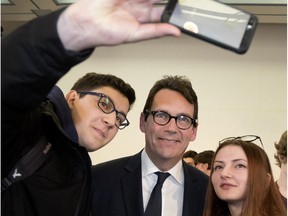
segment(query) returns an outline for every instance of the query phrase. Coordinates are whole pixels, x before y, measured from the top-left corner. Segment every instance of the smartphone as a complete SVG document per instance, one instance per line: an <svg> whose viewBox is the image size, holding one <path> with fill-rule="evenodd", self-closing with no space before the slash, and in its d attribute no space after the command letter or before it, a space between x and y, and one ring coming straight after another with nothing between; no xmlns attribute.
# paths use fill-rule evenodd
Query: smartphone
<svg viewBox="0 0 288 216"><path fill-rule="evenodd" d="M239 54L244 54L248 49L250 45L257 27L258 19L255 15L220 2L215 0L169 0L161 17L161 21L172 24L178 27L182 32L226 49L231 50Z"/></svg>

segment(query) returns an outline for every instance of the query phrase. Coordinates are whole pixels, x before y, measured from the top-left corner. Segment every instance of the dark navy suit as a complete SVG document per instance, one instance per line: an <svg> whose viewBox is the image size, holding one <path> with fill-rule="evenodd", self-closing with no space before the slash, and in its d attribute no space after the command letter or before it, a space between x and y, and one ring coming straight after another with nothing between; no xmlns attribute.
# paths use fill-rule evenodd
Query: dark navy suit
<svg viewBox="0 0 288 216"><path fill-rule="evenodd" d="M92 200L92 216L143 216L144 211L143 206L141 167L141 151L137 155L131 156L110 161L93 166L92 171L92 191L93 195ZM202 216L203 207L204 207L205 196L208 180L208 176L195 168L187 164L183 160L184 178L185 178L184 183L183 216Z"/></svg>

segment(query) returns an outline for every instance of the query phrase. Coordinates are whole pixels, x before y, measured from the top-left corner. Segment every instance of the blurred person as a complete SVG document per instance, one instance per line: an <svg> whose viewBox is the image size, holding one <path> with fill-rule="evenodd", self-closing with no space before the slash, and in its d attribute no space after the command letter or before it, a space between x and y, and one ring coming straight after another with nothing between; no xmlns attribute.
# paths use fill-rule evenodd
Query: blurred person
<svg viewBox="0 0 288 216"><path fill-rule="evenodd" d="M1 106L2 110L1 127L1 192L1 215L8 216L26 215L31 216L85 216L90 214L91 182L91 161L87 151L95 151L110 142L121 128L128 126L129 122L126 117L135 99L134 90L122 80L114 76L91 74L79 81L65 97L60 89L54 86L71 68L87 59L92 53L96 47L117 45L166 36L179 36L181 31L172 25L165 23L159 23L161 14L164 7L154 7L157 1L129 0L78 0L67 7L35 19L25 24L7 36L3 37L1 43Z"/></svg>
<svg viewBox="0 0 288 216"><path fill-rule="evenodd" d="M195 158L196 162L195 165L196 163L195 167L206 174L206 175L210 176L211 169L211 165L214 154L214 151L210 150L205 150L205 151L198 153Z"/></svg>
<svg viewBox="0 0 288 216"><path fill-rule="evenodd" d="M197 154L197 152L192 150L190 150L186 151L183 155L183 160L188 164L195 167L195 157Z"/></svg>
<svg viewBox="0 0 288 216"><path fill-rule="evenodd" d="M245 136L232 138L227 138L221 141L215 153L212 163L212 168L206 196L206 199L203 216L256 216L286 216L286 210L273 178L272 169L267 155L262 148L255 144L255 140L259 140L262 144L261 137L249 135Z"/></svg>
<svg viewBox="0 0 288 216"><path fill-rule="evenodd" d="M276 154L274 156L276 160L276 164L280 167L280 174L276 182L278 188L287 210L287 129L282 135L278 143L275 143Z"/></svg>

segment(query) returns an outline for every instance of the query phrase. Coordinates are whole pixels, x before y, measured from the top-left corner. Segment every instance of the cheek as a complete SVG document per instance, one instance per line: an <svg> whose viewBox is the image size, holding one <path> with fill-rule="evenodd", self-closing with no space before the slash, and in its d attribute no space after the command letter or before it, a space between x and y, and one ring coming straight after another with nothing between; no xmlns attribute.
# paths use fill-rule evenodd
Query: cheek
<svg viewBox="0 0 288 216"><path fill-rule="evenodd" d="M144 133L150 137L152 137L156 135L162 131L160 130L164 128L163 127L155 124L154 122L150 121L146 121L145 124L145 128Z"/></svg>
<svg viewBox="0 0 288 216"><path fill-rule="evenodd" d="M194 141L195 137L193 132L192 130L190 131L181 131L181 135L183 143L184 143L186 144L186 142L188 147L190 141Z"/></svg>
<svg viewBox="0 0 288 216"><path fill-rule="evenodd" d="M214 188L215 188L215 187L217 184L217 174L213 173L212 175L211 173L211 182Z"/></svg>
<svg viewBox="0 0 288 216"><path fill-rule="evenodd" d="M155 137L155 133L153 129L148 127L147 129L146 127L145 134L145 139L147 144L151 144L156 142L155 139L156 141Z"/></svg>
<svg viewBox="0 0 288 216"><path fill-rule="evenodd" d="M88 115L88 112L84 112L80 110L72 110L72 112L71 112L73 120L75 125L76 125L84 124L82 123L88 121L86 120Z"/></svg>
<svg viewBox="0 0 288 216"><path fill-rule="evenodd" d="M241 182L243 190L245 190L247 186L248 182L248 176L247 175L242 175L240 180L239 178L240 183Z"/></svg>
<svg viewBox="0 0 288 216"><path fill-rule="evenodd" d="M91 107L91 105L86 103L79 103L75 108L73 111L74 111L76 118L78 118L78 121L83 122L81 121L86 121L90 119L94 119L95 117L96 116L100 114L96 108L95 107Z"/></svg>

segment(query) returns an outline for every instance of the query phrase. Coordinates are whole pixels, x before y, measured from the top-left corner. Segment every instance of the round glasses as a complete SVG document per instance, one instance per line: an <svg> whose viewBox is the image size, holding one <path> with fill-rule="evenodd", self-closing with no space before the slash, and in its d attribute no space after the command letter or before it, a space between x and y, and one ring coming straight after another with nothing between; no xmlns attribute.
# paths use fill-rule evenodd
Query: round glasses
<svg viewBox="0 0 288 216"><path fill-rule="evenodd" d="M145 112L152 115L153 117L154 122L158 124L159 125L163 126L168 124L172 118L175 119L177 127L182 130L186 130L192 126L192 125L196 127L197 125L197 120L185 115L182 115L172 116L166 112L164 111L150 111L146 110Z"/></svg>
<svg viewBox="0 0 288 216"><path fill-rule="evenodd" d="M115 125L120 129L122 130L123 129L130 124L124 113L121 112L116 109L114 104L112 100L107 96L104 94L95 92L85 91L77 91L77 93L85 95L91 95L99 97L98 103L97 104L101 111L102 111L106 114L109 114L115 111L116 115L116 121Z"/></svg>

